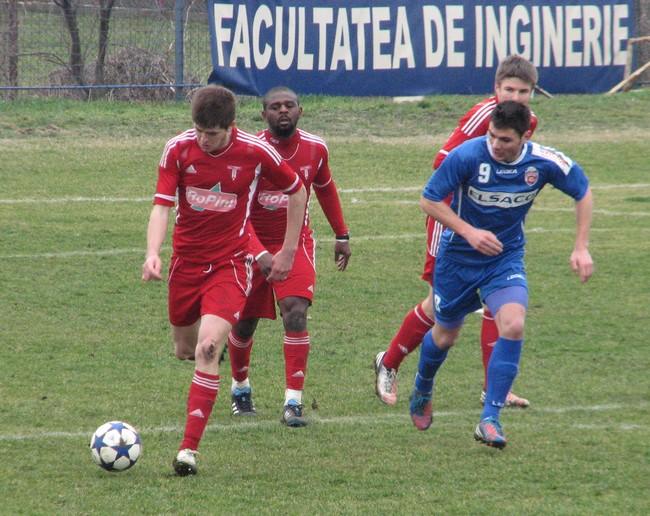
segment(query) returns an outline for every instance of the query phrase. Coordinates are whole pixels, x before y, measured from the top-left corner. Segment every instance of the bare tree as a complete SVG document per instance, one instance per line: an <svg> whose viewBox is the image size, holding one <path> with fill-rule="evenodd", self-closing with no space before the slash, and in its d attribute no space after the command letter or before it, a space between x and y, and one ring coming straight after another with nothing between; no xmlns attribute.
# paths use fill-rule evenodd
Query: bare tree
<svg viewBox="0 0 650 516"><path fill-rule="evenodd" d="M53 0L61 8L71 41L69 68L71 74L78 86L87 86L84 71L85 67L77 19L77 0ZM93 85L102 85L104 81L105 62L109 38L110 17L116 0L99 0L100 9L99 14L99 27L98 52L94 70ZM91 89L87 87L84 91L87 99L91 97ZM103 92L96 95L103 96Z"/></svg>
<svg viewBox="0 0 650 516"><path fill-rule="evenodd" d="M77 19L77 6L74 0L54 0L55 4L59 6L62 10L65 22L69 32L71 40L71 45L69 67L71 74L79 86L85 86L84 73L84 63L81 48L81 43ZM91 90L85 89L87 99Z"/></svg>
<svg viewBox="0 0 650 516"><path fill-rule="evenodd" d="M18 64L19 42L19 21L17 9L17 0L9 0L9 15L8 19L9 23L9 48L8 65L9 85L18 86Z"/></svg>
<svg viewBox="0 0 650 516"><path fill-rule="evenodd" d="M111 13L116 1L117 0L100 0L100 18L98 55L95 63L94 78L94 85L100 85L104 84L104 72L106 53L109 37L109 25ZM101 94L97 96L104 96Z"/></svg>
<svg viewBox="0 0 650 516"><path fill-rule="evenodd" d="M637 0L637 36L641 37L650 36L650 0ZM650 42L645 42L636 46L638 47L636 56L638 66L641 66L645 63L650 62ZM650 70L641 75L641 81L646 84L650 84Z"/></svg>

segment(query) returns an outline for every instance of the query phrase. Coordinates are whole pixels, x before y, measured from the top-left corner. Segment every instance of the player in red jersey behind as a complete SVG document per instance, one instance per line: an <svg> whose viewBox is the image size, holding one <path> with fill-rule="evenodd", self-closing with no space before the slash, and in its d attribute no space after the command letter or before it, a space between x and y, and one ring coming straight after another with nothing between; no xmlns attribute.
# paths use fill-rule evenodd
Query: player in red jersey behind
<svg viewBox="0 0 650 516"><path fill-rule="evenodd" d="M280 420L291 428L305 426L308 422L303 413L302 396L310 347L310 338L307 327L307 311L313 300L316 273L315 260L315 244L307 212L293 266L285 281L270 283L267 277L271 257L281 249L282 237L280 229L284 226L287 215L285 195L267 181L260 181L251 211L251 224L261 244L255 253L257 266L253 280L253 287L240 321L229 335L228 346L232 371L231 397L233 414L240 416L256 416L248 373L254 333L260 318L276 319L275 298L277 299L285 331L283 347L285 362L285 397ZM319 137L296 127L303 112L297 94L290 89L282 86L271 89L264 97L262 115L269 128L257 135L276 149L283 159L300 177L306 188L309 199L312 187L335 236L334 259L339 271L345 270L351 255L348 230L344 220L337 190L329 169L329 154L325 142Z"/></svg>
<svg viewBox="0 0 650 516"><path fill-rule="evenodd" d="M397 383L398 369L404 358L419 346L425 334L430 330L434 323L433 292L433 274L438 246L444 227L429 216L426 220L427 236L427 254L422 278L430 284L427 297L406 315L399 330L392 340L388 349L377 354L374 363L376 374L375 391L382 402L393 406L397 400ZM491 114L498 102L510 100L527 105L533 94L538 78L537 70L531 62L518 55L511 55L500 63L495 76L495 95L480 102L473 107L461 118L457 127L437 154L433 164L434 170L438 168L451 150L468 140L487 134ZM498 332L492 314L484 308L480 340L484 373L484 384L480 402L485 400L485 390L488 364L495 344L498 338ZM529 401L510 392L506 401L506 407L529 407ZM537 125L537 118L532 113L531 124L531 135Z"/></svg>
<svg viewBox="0 0 650 516"><path fill-rule="evenodd" d="M267 180L287 196L286 223L282 225L283 240L270 265L269 281L283 281L291 269L302 229L306 199L305 189L298 175L286 164L275 150L255 136L241 131L235 126L236 98L232 91L212 85L200 88L193 97L191 111L194 127L168 141L159 164L157 186L147 231L147 254L142 269L142 280L163 280L160 251L165 238L172 208L177 204L173 236L171 261L168 276L168 307L176 356L183 360L195 360L195 370L188 396L184 436L173 464L176 474L183 476L197 473L196 453L219 390L219 360L229 332L238 321L251 287L252 261L248 223L251 202L259 180Z"/></svg>

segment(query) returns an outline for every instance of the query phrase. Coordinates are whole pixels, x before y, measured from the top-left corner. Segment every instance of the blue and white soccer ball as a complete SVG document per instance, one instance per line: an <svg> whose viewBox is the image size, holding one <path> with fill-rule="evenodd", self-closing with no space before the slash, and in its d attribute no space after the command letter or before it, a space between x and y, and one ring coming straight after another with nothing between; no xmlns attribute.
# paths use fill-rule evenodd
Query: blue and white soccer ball
<svg viewBox="0 0 650 516"><path fill-rule="evenodd" d="M135 428L127 423L119 421L113 421L102 424L95 432L92 437L90 445L91 453L94 460L97 464L108 471L117 472L126 470L133 466L136 462L141 454L142 448L141 438Z"/></svg>

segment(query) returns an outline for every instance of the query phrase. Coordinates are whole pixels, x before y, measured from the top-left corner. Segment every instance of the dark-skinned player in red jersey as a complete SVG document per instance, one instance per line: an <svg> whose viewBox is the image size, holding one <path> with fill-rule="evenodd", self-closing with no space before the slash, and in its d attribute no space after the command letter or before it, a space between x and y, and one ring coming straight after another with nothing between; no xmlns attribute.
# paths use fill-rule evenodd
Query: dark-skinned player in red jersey
<svg viewBox="0 0 650 516"><path fill-rule="evenodd" d="M251 224L260 244L255 254L257 266L253 280L253 287L240 321L229 335L228 346L232 372L231 400L233 416L256 416L248 374L254 333L261 318L276 319L275 301L277 300L285 332L283 347L285 362L285 395L281 413L281 423L291 427L303 427L309 422L303 413L302 396L311 341L307 326L307 311L313 300L316 275L315 245L313 233L309 225L309 212L305 218L300 240L291 271L283 282L268 283L267 278L271 257L281 248L282 236L280 231L286 220L286 196L270 183L261 180L252 208ZM319 137L296 127L303 111L297 96L291 89L281 86L272 89L264 96L262 115L269 128L257 135L273 147L300 177L307 190L308 199L313 190L335 236L334 251L335 264L340 271L345 271L351 254L348 229L345 223L337 190L329 168L329 153L325 142Z"/></svg>

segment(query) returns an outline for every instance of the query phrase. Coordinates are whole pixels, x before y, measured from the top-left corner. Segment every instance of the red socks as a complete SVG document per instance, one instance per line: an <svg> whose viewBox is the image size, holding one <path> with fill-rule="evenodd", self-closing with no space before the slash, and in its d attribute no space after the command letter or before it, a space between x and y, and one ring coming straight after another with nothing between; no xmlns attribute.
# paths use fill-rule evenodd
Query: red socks
<svg viewBox="0 0 650 516"><path fill-rule="evenodd" d="M383 363L386 368L397 370L405 357L419 346L424 336L434 325L434 321L427 316L422 309L421 303L406 315L399 330L391 342L389 348L384 356Z"/></svg>
<svg viewBox="0 0 650 516"><path fill-rule="evenodd" d="M308 331L300 333L286 333L284 341L285 372L286 384L287 389L297 390L301 391L303 388L307 365L307 361L310 348L310 340Z"/></svg>
<svg viewBox="0 0 650 516"><path fill-rule="evenodd" d="M253 341L252 338L246 341L242 340L231 332L228 334L228 351L230 358L232 377L236 382L241 382L248 378L248 372L250 364L250 358Z"/></svg>
<svg viewBox="0 0 650 516"><path fill-rule="evenodd" d="M179 449L190 449L196 451L203 434L209 418L219 390L219 375L212 375L196 370L195 374L189 390L187 406L187 416L184 437Z"/></svg>
<svg viewBox="0 0 650 516"><path fill-rule="evenodd" d="M483 317L480 338L484 371L484 385L483 389L485 390L487 385L487 371L489 362L496 343L499 337L498 330L493 316L490 311L485 307Z"/></svg>

